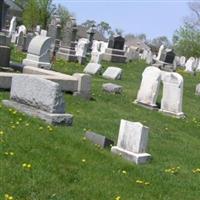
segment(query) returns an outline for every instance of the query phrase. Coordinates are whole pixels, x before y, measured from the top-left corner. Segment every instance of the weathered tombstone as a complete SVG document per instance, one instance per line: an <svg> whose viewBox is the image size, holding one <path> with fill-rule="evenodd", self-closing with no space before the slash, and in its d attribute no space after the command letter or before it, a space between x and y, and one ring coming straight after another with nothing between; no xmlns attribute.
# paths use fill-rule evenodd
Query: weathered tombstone
<svg viewBox="0 0 200 200"><path fill-rule="evenodd" d="M137 164L143 164L150 160L151 156L150 154L146 153L147 149L149 133L149 128L142 125L141 123L128 121L122 119L120 125L117 146L115 146L111 148L111 152L120 155L124 158L128 160Z"/></svg>
<svg viewBox="0 0 200 200"><path fill-rule="evenodd" d="M108 47L108 43L106 42L100 42L100 51L101 53L105 53L105 52Z"/></svg>
<svg viewBox="0 0 200 200"><path fill-rule="evenodd" d="M200 84L197 84L196 87L195 95L200 96Z"/></svg>
<svg viewBox="0 0 200 200"><path fill-rule="evenodd" d="M160 111L165 113L169 115L176 116L174 117L180 118L184 117L184 113L182 112L182 108L183 90L183 78L180 74L176 73L165 73L164 77L162 78L163 84L163 94L161 102L161 107Z"/></svg>
<svg viewBox="0 0 200 200"><path fill-rule="evenodd" d="M74 75L73 73L73 77L75 77L78 81L78 87L77 92L74 92L73 95L75 96L79 96L87 100L90 100L91 98L91 76L88 74L75 73Z"/></svg>
<svg viewBox="0 0 200 200"><path fill-rule="evenodd" d="M10 47L4 46L0 46L0 58L1 56L0 61L0 67L9 67L10 57L11 51Z"/></svg>
<svg viewBox="0 0 200 200"><path fill-rule="evenodd" d="M23 60L23 64L25 65L42 68L49 69L51 68L50 57L51 37L35 36L31 41L29 45L28 50L27 58Z"/></svg>
<svg viewBox="0 0 200 200"><path fill-rule="evenodd" d="M108 45L108 48L106 49L104 54L103 55L103 60L113 62L123 63L126 62L126 59L124 47L125 39L121 36L118 35L110 37Z"/></svg>
<svg viewBox="0 0 200 200"><path fill-rule="evenodd" d="M93 132L87 131L85 134L86 139L90 140L91 142L97 145L98 145L103 148L110 148L113 144L114 146L114 142L111 140L107 138L106 137L99 134Z"/></svg>
<svg viewBox="0 0 200 200"><path fill-rule="evenodd" d="M116 35L114 36L113 36L109 39L108 48L122 50L124 50L125 39L121 36L120 35Z"/></svg>
<svg viewBox="0 0 200 200"><path fill-rule="evenodd" d="M91 54L91 58L90 62L93 63L101 63L103 56L103 54L99 52L92 52Z"/></svg>
<svg viewBox="0 0 200 200"><path fill-rule="evenodd" d="M9 32L8 36L11 37L13 37L11 36L15 33L16 27L16 25L17 21L16 23L16 18L17 17L13 16L10 22L9 31Z"/></svg>
<svg viewBox="0 0 200 200"><path fill-rule="evenodd" d="M161 56L161 55L163 52L165 48L164 44L163 46L162 44L159 49L158 55L156 59L159 60L160 60Z"/></svg>
<svg viewBox="0 0 200 200"><path fill-rule="evenodd" d="M127 61L130 61L139 59L139 52L137 47L129 47L126 52Z"/></svg>
<svg viewBox="0 0 200 200"><path fill-rule="evenodd" d="M59 84L54 82L33 76L29 75L19 75L13 77L10 95L11 101L5 100L3 101L4 105L15 108L15 109L28 114L29 115L38 117L44 120L49 123L54 124L58 124L62 123L68 125L72 125L72 115L65 114L65 109L64 98Z"/></svg>
<svg viewBox="0 0 200 200"><path fill-rule="evenodd" d="M122 78L122 69L117 67L108 67L105 72L104 72L102 76L107 79L118 80Z"/></svg>
<svg viewBox="0 0 200 200"><path fill-rule="evenodd" d="M95 52L95 53L100 51L100 45L101 45L99 41L95 40L94 39L92 46L92 53Z"/></svg>
<svg viewBox="0 0 200 200"><path fill-rule="evenodd" d="M188 72L193 73L194 72L195 64L196 66L196 61L194 57L190 57L185 64L185 71Z"/></svg>
<svg viewBox="0 0 200 200"><path fill-rule="evenodd" d="M135 102L136 103L145 107L152 109L156 109L157 107L156 102L159 91L160 84L161 78L161 70L155 67L151 66L145 69L142 75L142 79L139 91L138 90L137 98Z"/></svg>
<svg viewBox="0 0 200 200"><path fill-rule="evenodd" d="M36 32L40 35L41 30L41 26L39 25L37 25L35 29L35 33Z"/></svg>
<svg viewBox="0 0 200 200"><path fill-rule="evenodd" d="M95 75L96 74L100 74L101 72L102 66L100 64L94 63L88 63L84 70L84 73Z"/></svg>
<svg viewBox="0 0 200 200"><path fill-rule="evenodd" d="M32 33L28 33L25 37L24 35L24 40L23 49L21 49L25 52L29 51L28 50L29 45L34 36L34 34Z"/></svg>
<svg viewBox="0 0 200 200"><path fill-rule="evenodd" d="M164 52L163 50L160 57L160 61L170 64L173 64L175 58L175 54L173 50L171 49L166 49Z"/></svg>
<svg viewBox="0 0 200 200"><path fill-rule="evenodd" d="M20 50L22 50L24 42L24 33L21 31L19 34L17 44L17 48Z"/></svg>
<svg viewBox="0 0 200 200"><path fill-rule="evenodd" d="M79 63L82 64L85 62L85 59L87 52L88 43L87 43L83 41L78 41L78 43L76 49L76 55Z"/></svg>
<svg viewBox="0 0 200 200"><path fill-rule="evenodd" d="M122 93L123 87L119 85L111 83L106 83L102 85L103 92L104 91L105 91L109 93L120 94Z"/></svg>
<svg viewBox="0 0 200 200"><path fill-rule="evenodd" d="M180 59L180 65L181 67L185 67L186 59L184 56L181 56Z"/></svg>
<svg viewBox="0 0 200 200"><path fill-rule="evenodd" d="M40 35L46 37L47 35L47 31L43 29L42 28Z"/></svg>

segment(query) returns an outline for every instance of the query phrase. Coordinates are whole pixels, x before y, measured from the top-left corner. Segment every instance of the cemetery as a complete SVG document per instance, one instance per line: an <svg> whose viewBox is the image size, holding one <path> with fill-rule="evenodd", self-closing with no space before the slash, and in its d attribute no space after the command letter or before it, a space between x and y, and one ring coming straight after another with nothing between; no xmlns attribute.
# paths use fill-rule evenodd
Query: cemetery
<svg viewBox="0 0 200 200"><path fill-rule="evenodd" d="M81 29L74 16L70 16L64 26L61 18L56 11L48 22L46 29L40 25L35 26L33 32L22 23L18 24L22 15L6 15L9 6L8 1L0 1L0 10L4 11L0 21L0 199L11 200L62 200L83 199L87 200L100 199L126 200L139 199L153 200L174 199L199 199L200 169L199 153L200 149L200 109L199 105L200 97L200 59L196 56L184 56L174 51L173 47L162 44L155 50L150 45L136 38L131 42L125 37L117 32L106 39L93 23L89 28Z"/></svg>

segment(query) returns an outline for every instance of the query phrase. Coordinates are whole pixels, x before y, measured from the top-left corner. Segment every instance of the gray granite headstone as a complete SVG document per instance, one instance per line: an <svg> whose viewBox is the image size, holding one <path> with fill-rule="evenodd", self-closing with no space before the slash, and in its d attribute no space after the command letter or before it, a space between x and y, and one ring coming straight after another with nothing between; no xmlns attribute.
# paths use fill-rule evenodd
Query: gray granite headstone
<svg viewBox="0 0 200 200"><path fill-rule="evenodd" d="M103 87L103 90L110 93L121 94L122 92L122 88L123 90L122 86L116 84L110 83L105 83L107 84L103 84L102 89Z"/></svg>
<svg viewBox="0 0 200 200"><path fill-rule="evenodd" d="M103 148L110 147L115 144L114 143L112 140L111 140L107 138L106 137L99 134L92 132L88 131L85 133L85 137L93 143L99 145Z"/></svg>

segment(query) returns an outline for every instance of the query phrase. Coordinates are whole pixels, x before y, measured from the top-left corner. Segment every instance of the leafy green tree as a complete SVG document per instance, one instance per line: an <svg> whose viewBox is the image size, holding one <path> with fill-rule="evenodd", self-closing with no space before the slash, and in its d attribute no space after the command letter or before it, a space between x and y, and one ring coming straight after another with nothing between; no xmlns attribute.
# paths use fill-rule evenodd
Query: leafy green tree
<svg viewBox="0 0 200 200"><path fill-rule="evenodd" d="M93 26L91 25L96 25L96 21L92 20L86 20L85 22L81 24L83 26L87 28L89 28Z"/></svg>
<svg viewBox="0 0 200 200"><path fill-rule="evenodd" d="M26 6L28 2L27 0L15 0L15 1L20 7L24 9Z"/></svg>
<svg viewBox="0 0 200 200"><path fill-rule="evenodd" d="M185 25L176 31L173 37L175 42L174 45L175 52L179 55L184 56L185 56L188 58L192 56L195 57L200 57L200 31L196 30L193 26Z"/></svg>
<svg viewBox="0 0 200 200"><path fill-rule="evenodd" d="M66 23L70 20L71 14L66 7L63 6L59 4L56 10L56 12L59 16L61 20L61 27L64 27Z"/></svg>
<svg viewBox="0 0 200 200"><path fill-rule="evenodd" d="M52 4L52 0L38 0L37 3L38 1L39 15L39 24L45 29L46 29L51 16L54 12L56 9L55 5Z"/></svg>
<svg viewBox="0 0 200 200"><path fill-rule="evenodd" d="M97 25L97 29L100 33L104 35L104 36L109 35L109 31L111 30L111 25L110 27L109 23L103 21L101 22Z"/></svg>
<svg viewBox="0 0 200 200"><path fill-rule="evenodd" d="M39 15L38 4L37 0L29 0L26 5L23 13L23 21L24 25L28 28L26 29L33 31L37 24L38 24L39 20Z"/></svg>
<svg viewBox="0 0 200 200"><path fill-rule="evenodd" d="M155 38L151 41L151 45L152 45L158 48L163 44L168 47L172 46L171 45L170 42L166 36L160 36L156 38Z"/></svg>

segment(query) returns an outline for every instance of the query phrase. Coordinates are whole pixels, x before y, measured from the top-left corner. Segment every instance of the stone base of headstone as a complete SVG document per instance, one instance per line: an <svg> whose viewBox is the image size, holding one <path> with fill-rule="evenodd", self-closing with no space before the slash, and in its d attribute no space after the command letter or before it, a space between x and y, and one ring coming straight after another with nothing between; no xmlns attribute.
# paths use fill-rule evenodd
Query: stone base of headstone
<svg viewBox="0 0 200 200"><path fill-rule="evenodd" d="M125 51L121 50L107 48L105 52L102 56L102 60L111 62L124 63L126 62L127 58L125 55Z"/></svg>
<svg viewBox="0 0 200 200"><path fill-rule="evenodd" d="M73 121L73 115L69 114L55 114L46 112L27 105L23 104L10 100L3 100L2 102L5 106L13 108L20 112L21 112L25 113L30 116L37 117L47 122L47 123L56 125L57 124L63 124L69 126L71 126Z"/></svg>
<svg viewBox="0 0 200 200"><path fill-rule="evenodd" d="M184 118L185 118L185 114L183 112L179 113L175 113L160 109L159 108L159 112L163 113L165 115L174 117L179 119Z"/></svg>
<svg viewBox="0 0 200 200"><path fill-rule="evenodd" d="M56 58L63 59L70 62L77 62L78 61L77 56L72 54L68 54L61 52L58 51L56 54Z"/></svg>
<svg viewBox="0 0 200 200"><path fill-rule="evenodd" d="M40 62L26 59L23 60L23 65L27 66L31 66L39 68L50 69L51 69L51 63Z"/></svg>
<svg viewBox="0 0 200 200"><path fill-rule="evenodd" d="M146 108L150 110L158 110L159 109L157 105L151 105L140 102L136 100L133 102L133 103L138 105L144 108Z"/></svg>
<svg viewBox="0 0 200 200"><path fill-rule="evenodd" d="M111 148L111 152L113 153L121 156L125 159L129 161L133 162L137 164L144 164L150 161L151 157L151 155L147 153L133 153L125 150L116 146L115 146Z"/></svg>
<svg viewBox="0 0 200 200"><path fill-rule="evenodd" d="M79 64L85 64L86 60L86 57L84 57L78 56L77 59Z"/></svg>
<svg viewBox="0 0 200 200"><path fill-rule="evenodd" d="M119 94L121 94L123 89L122 86L115 84L109 83L105 83L107 84L103 84L102 87L103 91L110 93Z"/></svg>
<svg viewBox="0 0 200 200"><path fill-rule="evenodd" d="M176 70L174 66L167 63L165 63L161 61L158 61L155 63L151 65L157 67L160 69L164 71L170 72L174 72Z"/></svg>
<svg viewBox="0 0 200 200"><path fill-rule="evenodd" d="M85 133L85 137L93 143L97 145L98 145L103 148L107 148L107 147L109 148L114 145L114 142L111 140L102 135L92 132L88 131Z"/></svg>
<svg viewBox="0 0 200 200"><path fill-rule="evenodd" d="M9 67L10 58L11 50L9 47L5 46L0 46L0 57L1 55L0 62L0 67Z"/></svg>

